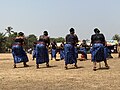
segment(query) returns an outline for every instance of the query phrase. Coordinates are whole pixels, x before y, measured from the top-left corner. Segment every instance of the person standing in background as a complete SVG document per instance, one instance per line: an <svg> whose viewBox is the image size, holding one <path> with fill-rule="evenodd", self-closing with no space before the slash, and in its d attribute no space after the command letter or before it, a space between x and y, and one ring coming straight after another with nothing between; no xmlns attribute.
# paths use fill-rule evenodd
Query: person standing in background
<svg viewBox="0 0 120 90"><path fill-rule="evenodd" d="M118 58L120 58L120 40L118 43L117 50L118 54Z"/></svg>
<svg viewBox="0 0 120 90"><path fill-rule="evenodd" d="M33 60L36 58L36 46L37 42L34 42L33 47L32 59L33 57L32 61Z"/></svg>
<svg viewBox="0 0 120 90"><path fill-rule="evenodd" d="M81 42L80 47L81 58L85 59L86 61L87 59L87 48L89 47L86 42L86 40L82 40L82 44Z"/></svg>
<svg viewBox="0 0 120 90"><path fill-rule="evenodd" d="M60 60L63 60L65 56L64 51L64 43L63 41L60 45Z"/></svg>
<svg viewBox="0 0 120 90"><path fill-rule="evenodd" d="M55 40L51 43L51 61L52 59L56 60L57 47L57 44Z"/></svg>

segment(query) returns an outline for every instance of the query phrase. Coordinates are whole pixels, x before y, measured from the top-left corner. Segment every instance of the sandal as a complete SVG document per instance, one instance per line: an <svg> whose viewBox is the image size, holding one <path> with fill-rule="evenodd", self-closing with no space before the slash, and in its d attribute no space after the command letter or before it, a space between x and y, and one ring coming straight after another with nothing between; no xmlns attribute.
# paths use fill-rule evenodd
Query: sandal
<svg viewBox="0 0 120 90"><path fill-rule="evenodd" d="M93 71L96 71L96 67L95 68L94 66Z"/></svg>
<svg viewBox="0 0 120 90"><path fill-rule="evenodd" d="M36 65L36 68L39 69L39 65Z"/></svg>
<svg viewBox="0 0 120 90"><path fill-rule="evenodd" d="M29 67L29 65L25 64L24 67Z"/></svg>
<svg viewBox="0 0 120 90"><path fill-rule="evenodd" d="M66 67L65 65L65 69L68 69L67 65Z"/></svg>
<svg viewBox="0 0 120 90"><path fill-rule="evenodd" d="M46 64L46 67L50 67L49 64Z"/></svg>
<svg viewBox="0 0 120 90"><path fill-rule="evenodd" d="M76 65L73 66L76 68L78 68L78 66Z"/></svg>
<svg viewBox="0 0 120 90"><path fill-rule="evenodd" d="M107 65L104 66L108 69L111 68Z"/></svg>
<svg viewBox="0 0 120 90"><path fill-rule="evenodd" d="M15 64L14 63L14 68L17 68Z"/></svg>

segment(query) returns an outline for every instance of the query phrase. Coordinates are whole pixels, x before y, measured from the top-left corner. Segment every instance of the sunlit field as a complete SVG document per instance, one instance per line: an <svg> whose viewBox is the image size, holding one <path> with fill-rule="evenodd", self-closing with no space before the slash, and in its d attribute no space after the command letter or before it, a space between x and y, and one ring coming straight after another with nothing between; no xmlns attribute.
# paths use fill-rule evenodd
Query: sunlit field
<svg viewBox="0 0 120 90"><path fill-rule="evenodd" d="M0 90L120 90L120 60L118 57L117 59L117 54L112 54L113 58L107 60L110 67L110 69L106 69L103 62L101 63L102 67L103 68L99 69L99 65L96 66L98 67L97 71L93 71L92 68L91 56L92 55L88 54L88 60L83 61L80 59L80 55L79 53L78 63L78 67L76 70L73 65L68 65L69 70L65 70L64 65L64 60L59 60L59 54L57 54L57 61L51 60L50 61L50 66L48 69L45 64L40 65L40 69L36 69L36 62L32 60L32 55L28 53L29 61L27 64L31 65L28 67L23 67L23 64L21 63L17 64L17 68L14 69L13 66L13 58L11 53L6 54L0 53Z"/></svg>

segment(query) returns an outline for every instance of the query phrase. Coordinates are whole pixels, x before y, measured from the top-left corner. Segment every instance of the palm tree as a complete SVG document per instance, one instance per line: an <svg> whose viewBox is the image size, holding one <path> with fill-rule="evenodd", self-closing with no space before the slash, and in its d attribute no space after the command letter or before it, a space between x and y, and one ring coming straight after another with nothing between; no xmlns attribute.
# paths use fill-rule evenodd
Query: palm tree
<svg viewBox="0 0 120 90"><path fill-rule="evenodd" d="M1 33L0 34L0 52L5 52L6 48L6 44L4 43L6 43L6 39L5 34Z"/></svg>
<svg viewBox="0 0 120 90"><path fill-rule="evenodd" d="M120 36L117 34L116 34L111 38L114 40L120 41Z"/></svg>
<svg viewBox="0 0 120 90"><path fill-rule="evenodd" d="M25 46L26 49L33 48L34 41L35 43L37 41L37 37L33 34L29 34L31 35L27 36L25 41L26 43L26 48Z"/></svg>
<svg viewBox="0 0 120 90"><path fill-rule="evenodd" d="M12 35L10 34L15 32L11 30L14 29L10 26L5 29L6 31L5 35L6 34L8 33L8 35Z"/></svg>

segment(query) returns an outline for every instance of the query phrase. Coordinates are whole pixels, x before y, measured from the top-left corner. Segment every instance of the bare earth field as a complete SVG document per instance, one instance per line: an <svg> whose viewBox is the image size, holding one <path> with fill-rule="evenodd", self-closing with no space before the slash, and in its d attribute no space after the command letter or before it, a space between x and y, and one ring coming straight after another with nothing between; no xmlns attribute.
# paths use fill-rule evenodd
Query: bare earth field
<svg viewBox="0 0 120 90"><path fill-rule="evenodd" d="M90 55L88 55L88 59L90 60L84 61L80 61L78 58L78 69L76 69L72 66L74 65L68 65L69 69L67 70L64 69L64 60L58 61L56 61L50 60L50 67L48 68L47 69L45 64L40 65L40 69L36 69L35 63L36 62L31 59L32 55L30 54L28 54L29 60L28 65L29 63L30 67L26 67L24 68L22 63L18 64L17 63L17 68L13 69L13 58L11 54L0 54L0 90L120 90L120 60L118 57L117 59L117 54L112 54L112 55L114 58L108 60L108 63L110 67L110 69L106 69L104 68L104 64L103 62L101 63L103 68L96 71L93 71L92 69L92 65L93 65L90 59ZM57 58L59 59L59 54ZM80 54L79 57L80 59Z"/></svg>

